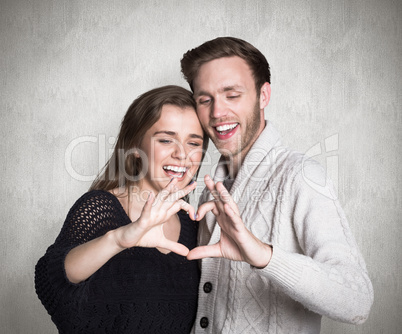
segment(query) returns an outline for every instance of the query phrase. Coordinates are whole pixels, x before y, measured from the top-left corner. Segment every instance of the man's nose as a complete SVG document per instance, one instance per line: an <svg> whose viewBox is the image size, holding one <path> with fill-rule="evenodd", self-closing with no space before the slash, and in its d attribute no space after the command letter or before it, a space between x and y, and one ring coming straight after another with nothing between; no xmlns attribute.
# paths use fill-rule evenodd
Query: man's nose
<svg viewBox="0 0 402 334"><path fill-rule="evenodd" d="M227 107L223 101L219 99L215 99L212 106L211 115L214 118L221 118L227 115L228 111L227 112Z"/></svg>

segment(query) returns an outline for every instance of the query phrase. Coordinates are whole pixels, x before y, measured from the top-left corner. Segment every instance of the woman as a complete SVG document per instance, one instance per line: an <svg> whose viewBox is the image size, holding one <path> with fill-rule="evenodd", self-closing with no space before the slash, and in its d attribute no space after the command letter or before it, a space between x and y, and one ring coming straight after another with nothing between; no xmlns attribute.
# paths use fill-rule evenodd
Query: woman
<svg viewBox="0 0 402 334"><path fill-rule="evenodd" d="M195 213L193 207L183 200L196 186L194 180L207 147L207 141L195 112L195 105L190 92L178 86L165 86L150 91L137 98L129 108L123 120L113 155L88 192L79 199L70 210L60 233L55 242L38 262L35 271L35 283L37 294L61 333L189 333L196 315L199 274L198 264L185 258L190 249L196 246L197 223L193 221Z"/></svg>

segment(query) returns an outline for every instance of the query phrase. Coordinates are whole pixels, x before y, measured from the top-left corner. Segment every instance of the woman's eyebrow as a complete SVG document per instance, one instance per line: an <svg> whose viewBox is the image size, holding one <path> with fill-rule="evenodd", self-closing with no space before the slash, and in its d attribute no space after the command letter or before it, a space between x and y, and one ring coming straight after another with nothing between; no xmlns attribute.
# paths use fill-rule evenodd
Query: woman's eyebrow
<svg viewBox="0 0 402 334"><path fill-rule="evenodd" d="M170 136L174 136L178 134L177 133L173 131L162 130L160 131L156 131L153 135L161 134L165 134Z"/></svg>
<svg viewBox="0 0 402 334"><path fill-rule="evenodd" d="M204 137L197 134L190 134L189 137L194 138L200 139L203 140L204 138Z"/></svg>
<svg viewBox="0 0 402 334"><path fill-rule="evenodd" d="M153 134L154 136L159 134L163 134L171 136L177 136L177 133L173 131L163 130L159 131L157 131ZM204 138L203 136L196 134L190 134L189 137L191 138L195 138L203 140Z"/></svg>

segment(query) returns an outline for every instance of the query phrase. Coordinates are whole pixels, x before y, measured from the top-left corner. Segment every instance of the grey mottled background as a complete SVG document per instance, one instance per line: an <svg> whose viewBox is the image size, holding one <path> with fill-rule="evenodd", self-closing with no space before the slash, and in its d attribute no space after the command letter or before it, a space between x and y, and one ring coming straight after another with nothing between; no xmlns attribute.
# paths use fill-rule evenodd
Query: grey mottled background
<svg viewBox="0 0 402 334"><path fill-rule="evenodd" d="M150 1L0 0L0 70L1 186L0 223L1 279L0 333L56 333L55 328L35 294L33 282L34 265L57 235L69 208L90 185L90 180L109 155L122 117L132 100L141 93L156 86L173 83L188 87L180 75L179 61L184 52L211 38L227 35L243 38L255 45L267 56L272 68L272 100L265 114L280 130L286 143L300 151L311 153L326 166L338 185L338 193L367 264L375 289L375 301L369 320L361 326L344 325L324 318L322 334L359 333L365 334L400 333L402 327L401 268L400 263L401 241L401 77L402 1L383 0L239 1L202 1L156 0ZM212 157L203 168L203 173L212 171L217 156L211 146Z"/></svg>

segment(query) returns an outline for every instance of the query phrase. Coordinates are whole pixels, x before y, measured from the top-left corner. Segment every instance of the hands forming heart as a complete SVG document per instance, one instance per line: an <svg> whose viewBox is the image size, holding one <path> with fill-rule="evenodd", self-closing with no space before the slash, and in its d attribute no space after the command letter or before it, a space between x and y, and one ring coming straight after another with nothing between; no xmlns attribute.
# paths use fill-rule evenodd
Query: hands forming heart
<svg viewBox="0 0 402 334"><path fill-rule="evenodd" d="M243 261L258 268L264 268L269 262L272 255L272 247L262 242L251 233L246 227L240 215L238 207L230 194L221 182L215 183L207 174L204 179L206 186L215 199L202 204L198 209L197 216L198 221L202 219L209 210L214 214L221 229L221 234L219 242L213 245L200 246L195 248L188 253L187 258L191 260L209 257L220 257L236 261Z"/></svg>
<svg viewBox="0 0 402 334"><path fill-rule="evenodd" d="M213 245L199 246L190 251L183 245L165 238L162 226L166 220L181 209L187 211L191 217L195 218L195 211L193 207L181 199L195 188L195 184L190 185L181 190L177 190L174 179L163 191L156 195L151 194L138 220L127 226L119 236L118 243L121 247L131 247L135 246L150 247L161 247L172 251L180 255L186 256L190 260L212 257L220 257L236 261L243 261L258 268L264 268L269 262L272 255L272 247L262 242L247 229L240 215L238 207L230 194L221 182L215 183L207 174L204 179L207 188L215 199L202 204L198 209L196 220L201 221L209 210L214 214L221 229L220 241Z"/></svg>

